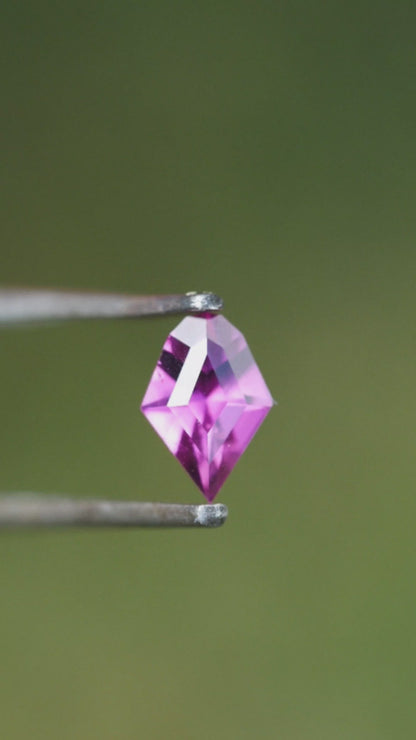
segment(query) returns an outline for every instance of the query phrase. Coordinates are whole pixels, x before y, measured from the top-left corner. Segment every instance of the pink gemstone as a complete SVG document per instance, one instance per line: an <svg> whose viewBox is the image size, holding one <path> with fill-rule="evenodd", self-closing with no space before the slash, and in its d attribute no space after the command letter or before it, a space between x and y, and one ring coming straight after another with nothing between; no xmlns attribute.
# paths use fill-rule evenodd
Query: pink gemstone
<svg viewBox="0 0 416 740"><path fill-rule="evenodd" d="M242 334L221 315L186 317L168 336L144 397L141 408L144 414L170 450L177 458L208 500L212 501L227 477L255 434L274 402Z"/></svg>

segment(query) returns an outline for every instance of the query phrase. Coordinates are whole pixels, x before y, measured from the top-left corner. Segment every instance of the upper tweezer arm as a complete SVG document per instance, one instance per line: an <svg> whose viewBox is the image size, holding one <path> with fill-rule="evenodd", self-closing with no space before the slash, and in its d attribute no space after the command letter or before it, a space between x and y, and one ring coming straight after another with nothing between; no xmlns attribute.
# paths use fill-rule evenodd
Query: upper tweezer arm
<svg viewBox="0 0 416 740"><path fill-rule="evenodd" d="M176 295L129 295L114 293L61 291L40 289L0 288L0 326L24 323L41 323L85 319L134 319L168 315L220 311L223 305L222 299L210 292L192 292Z"/></svg>

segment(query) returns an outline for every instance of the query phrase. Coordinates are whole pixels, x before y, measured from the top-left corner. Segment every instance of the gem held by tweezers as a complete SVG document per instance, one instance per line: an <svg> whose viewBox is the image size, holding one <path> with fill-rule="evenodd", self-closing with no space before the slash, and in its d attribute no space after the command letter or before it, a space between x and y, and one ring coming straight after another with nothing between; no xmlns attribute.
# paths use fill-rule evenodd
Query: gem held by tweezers
<svg viewBox="0 0 416 740"><path fill-rule="evenodd" d="M221 315L209 315L203 317L187 316L168 336L144 397L141 408L147 419L202 492L208 501L212 501L270 410L274 402L242 334Z"/></svg>

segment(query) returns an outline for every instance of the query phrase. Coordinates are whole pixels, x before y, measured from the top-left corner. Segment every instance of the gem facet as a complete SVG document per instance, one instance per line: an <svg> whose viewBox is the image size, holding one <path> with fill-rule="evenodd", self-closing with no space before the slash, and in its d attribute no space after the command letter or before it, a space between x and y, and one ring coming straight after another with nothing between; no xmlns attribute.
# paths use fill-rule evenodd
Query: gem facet
<svg viewBox="0 0 416 740"><path fill-rule="evenodd" d="M242 334L221 315L209 315L204 317L188 316L168 336L144 397L141 408L145 416L200 489L208 501L212 501L225 480L255 434L274 402Z"/></svg>

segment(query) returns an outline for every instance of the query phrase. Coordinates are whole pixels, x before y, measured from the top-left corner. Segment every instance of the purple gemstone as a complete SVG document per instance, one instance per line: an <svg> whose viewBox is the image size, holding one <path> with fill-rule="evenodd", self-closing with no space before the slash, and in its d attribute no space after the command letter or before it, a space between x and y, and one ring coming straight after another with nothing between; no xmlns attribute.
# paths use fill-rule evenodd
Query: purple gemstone
<svg viewBox="0 0 416 740"><path fill-rule="evenodd" d="M141 408L144 414L170 450L177 458L208 500L212 501L227 477L255 434L274 402L242 334L220 314L206 317L187 316L168 336L144 397Z"/></svg>

